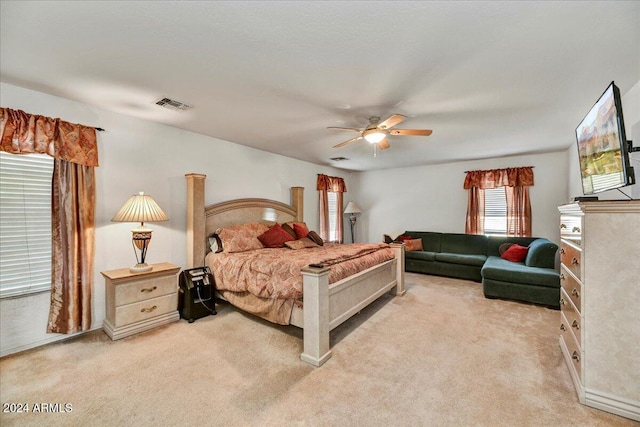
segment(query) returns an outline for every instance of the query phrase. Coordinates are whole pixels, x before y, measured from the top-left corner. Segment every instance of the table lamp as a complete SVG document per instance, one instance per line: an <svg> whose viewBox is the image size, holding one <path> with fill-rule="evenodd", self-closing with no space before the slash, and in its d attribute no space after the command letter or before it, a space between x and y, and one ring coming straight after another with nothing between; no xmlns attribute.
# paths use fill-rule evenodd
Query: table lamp
<svg viewBox="0 0 640 427"><path fill-rule="evenodd" d="M152 236L152 230L144 226L144 222L153 222L166 221L169 219L151 196L143 194L145 192L139 192L138 194L131 197L111 220L115 222L141 222L140 226L132 230L132 244L136 258L137 264L129 269L131 273L137 273L151 271L153 267L145 263L147 250Z"/></svg>

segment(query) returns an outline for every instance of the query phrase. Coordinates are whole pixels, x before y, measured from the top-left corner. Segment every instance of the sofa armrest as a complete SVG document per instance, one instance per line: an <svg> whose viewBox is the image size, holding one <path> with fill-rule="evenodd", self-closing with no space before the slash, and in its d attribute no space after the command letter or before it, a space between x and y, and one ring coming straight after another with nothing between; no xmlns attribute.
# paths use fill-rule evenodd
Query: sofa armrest
<svg viewBox="0 0 640 427"><path fill-rule="evenodd" d="M556 254L558 247L555 243L543 238L539 238L529 244L529 248L525 262L526 266L555 269L555 264Z"/></svg>

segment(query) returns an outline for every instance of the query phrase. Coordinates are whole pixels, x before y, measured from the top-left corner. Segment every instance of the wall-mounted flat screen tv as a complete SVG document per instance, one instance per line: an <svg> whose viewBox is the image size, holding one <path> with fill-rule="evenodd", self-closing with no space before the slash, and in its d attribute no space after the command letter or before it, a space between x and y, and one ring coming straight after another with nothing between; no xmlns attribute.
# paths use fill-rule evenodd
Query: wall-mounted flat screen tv
<svg viewBox="0 0 640 427"><path fill-rule="evenodd" d="M628 146L625 133L621 101L619 90L612 82L591 109L576 129L577 142L583 191L585 195L593 194L634 184L635 182L633 170L629 165Z"/></svg>

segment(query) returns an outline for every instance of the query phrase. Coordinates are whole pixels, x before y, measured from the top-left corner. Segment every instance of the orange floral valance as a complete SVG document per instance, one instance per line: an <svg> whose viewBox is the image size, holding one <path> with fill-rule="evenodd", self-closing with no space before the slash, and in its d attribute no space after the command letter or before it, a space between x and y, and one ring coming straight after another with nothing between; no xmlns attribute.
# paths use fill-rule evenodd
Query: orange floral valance
<svg viewBox="0 0 640 427"><path fill-rule="evenodd" d="M98 166L98 155L96 130L92 127L66 122L59 119L26 113L21 110L14 110L7 108L0 108L0 151L16 154L25 154L38 153L47 154L53 157L82 165L94 167Z"/></svg>
<svg viewBox="0 0 640 427"><path fill-rule="evenodd" d="M323 191L334 192L347 192L346 184L342 178L338 177L334 177L321 174L318 174L317 179L317 190Z"/></svg>
<svg viewBox="0 0 640 427"><path fill-rule="evenodd" d="M520 167L516 168L511 168L487 170L468 171L464 184L464 189L469 189L473 187L484 189L489 189L506 186L510 187L527 186L534 186L534 180L533 167Z"/></svg>

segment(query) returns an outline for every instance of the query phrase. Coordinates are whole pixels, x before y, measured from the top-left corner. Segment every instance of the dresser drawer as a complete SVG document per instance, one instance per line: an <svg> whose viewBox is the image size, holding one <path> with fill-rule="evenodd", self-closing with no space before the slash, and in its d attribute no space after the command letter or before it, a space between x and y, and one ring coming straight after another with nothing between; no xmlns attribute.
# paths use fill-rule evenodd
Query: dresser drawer
<svg viewBox="0 0 640 427"><path fill-rule="evenodd" d="M141 280L132 281L131 283L123 283L115 287L115 303L116 307L132 303L146 300L160 296L177 292L177 282L175 276L171 275L162 277L151 277Z"/></svg>
<svg viewBox="0 0 640 427"><path fill-rule="evenodd" d="M561 215L560 234L562 238L570 240L575 241L580 245L582 238L582 218L579 216L565 215Z"/></svg>
<svg viewBox="0 0 640 427"><path fill-rule="evenodd" d="M115 327L119 327L130 324L142 321L177 310L178 298L177 292L172 294L150 299L143 301L122 306L116 308Z"/></svg>
<svg viewBox="0 0 640 427"><path fill-rule="evenodd" d="M568 272L568 268L562 264L560 277L561 285L576 308L581 314L582 310L582 306L581 302L582 288L581 282L577 280Z"/></svg>
<svg viewBox="0 0 640 427"><path fill-rule="evenodd" d="M567 363L568 367L576 372L578 378L582 383L581 364L582 356L581 349L575 339L572 329L563 313L561 313L561 339L563 340L568 352L565 356L566 359L568 357Z"/></svg>
<svg viewBox="0 0 640 427"><path fill-rule="evenodd" d="M581 252L580 248L574 246L564 241L561 242L560 255L562 264L568 268L580 281L581 279Z"/></svg>
<svg viewBox="0 0 640 427"><path fill-rule="evenodd" d="M580 346L581 343L581 331L582 323L580 313L578 313L573 305L570 301L571 300L563 288L561 294L561 311L564 316L567 322L566 326L572 330L574 334L575 339Z"/></svg>

